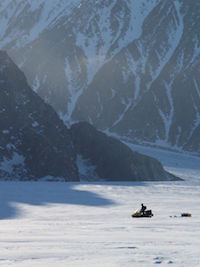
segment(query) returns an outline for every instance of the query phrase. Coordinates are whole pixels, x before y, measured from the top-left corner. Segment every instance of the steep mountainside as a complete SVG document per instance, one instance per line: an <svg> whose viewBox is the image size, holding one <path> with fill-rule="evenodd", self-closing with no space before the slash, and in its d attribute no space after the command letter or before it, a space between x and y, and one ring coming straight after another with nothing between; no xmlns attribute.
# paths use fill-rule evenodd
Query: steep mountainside
<svg viewBox="0 0 200 267"><path fill-rule="evenodd" d="M133 153L128 147L119 141L107 136L103 133L99 132L92 126L87 123L80 123L75 125L69 130L59 118L55 111L38 96L28 85L24 75L13 62L6 53L0 51L0 153L0 178L7 179L38 179L46 177L61 178L67 181L79 181L79 173L82 179L82 170L85 171L86 178L92 180L101 178L105 180L129 180L133 181L138 180L172 180L177 178L164 171L161 164L157 161L149 157L143 156L137 153ZM93 165L93 173L87 174L88 166L87 162ZM84 169L80 169L81 163Z"/></svg>
<svg viewBox="0 0 200 267"><path fill-rule="evenodd" d="M0 47L7 50L26 74L29 82L37 93L55 108L66 123L82 120L86 120L100 129L114 133L120 136L136 142L154 144L192 151L200 152L200 37L199 33L200 23L200 2L184 0L109 0L92 1L76 0L67 1L61 0L50 1L40 0L36 1L24 0L2 0L0 4Z"/></svg>
<svg viewBox="0 0 200 267"><path fill-rule="evenodd" d="M123 176L123 181L148 181L152 180L157 181L168 180L180 180L171 174L166 172L163 168L161 164L156 159L137 153L133 153L131 149L120 141L101 132L96 130L93 126L85 122L81 122L73 125L70 130L76 152L78 156L79 166L88 166L89 172L83 173L80 172L81 175L86 175L87 179L91 179L90 174L93 180L95 176L101 179L109 178L110 181L121 181Z"/></svg>
<svg viewBox="0 0 200 267"><path fill-rule="evenodd" d="M34 93L28 85L24 75L10 59L5 52L0 52L0 141L0 177L10 179L37 179L49 176L62 178L68 181L78 181L79 177L76 165L76 156L69 131L59 118L55 111Z"/></svg>

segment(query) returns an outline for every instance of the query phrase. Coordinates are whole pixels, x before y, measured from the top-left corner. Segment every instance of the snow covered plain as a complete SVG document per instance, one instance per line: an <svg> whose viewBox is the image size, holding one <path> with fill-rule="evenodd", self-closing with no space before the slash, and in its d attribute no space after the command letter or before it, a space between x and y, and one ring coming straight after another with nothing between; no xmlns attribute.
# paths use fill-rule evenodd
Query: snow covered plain
<svg viewBox="0 0 200 267"><path fill-rule="evenodd" d="M200 158L147 148L137 147L137 151L142 151L158 158L165 164L166 168L186 179L184 182L132 183L89 183L31 182L0 182L0 266L6 267L10 266L17 267L76 267L129 267L145 266L149 267L158 265L163 266L183 266L200 267ZM152 219L145 218L141 219L132 219L131 214L143 202L152 209L155 215ZM191 212L193 218L169 217L182 214L180 212Z"/></svg>

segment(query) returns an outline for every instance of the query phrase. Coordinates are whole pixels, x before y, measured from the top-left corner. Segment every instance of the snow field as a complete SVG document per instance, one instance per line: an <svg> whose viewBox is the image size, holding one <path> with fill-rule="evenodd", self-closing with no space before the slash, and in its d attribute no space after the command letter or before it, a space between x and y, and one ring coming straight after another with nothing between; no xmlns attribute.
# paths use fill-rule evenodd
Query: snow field
<svg viewBox="0 0 200 267"><path fill-rule="evenodd" d="M134 146L129 144L133 149L158 159L162 162L167 170L185 179L183 182L131 183L72 183L50 182L0 182L0 267L42 267L46 266L53 267L149 267L158 265L162 266L193 267L200 267L200 180L200 158L185 154L170 152L148 147ZM139 208L142 202L152 209L155 216L151 218L132 219L131 215L135 209ZM180 218L182 212L192 212L192 218Z"/></svg>
<svg viewBox="0 0 200 267"><path fill-rule="evenodd" d="M35 182L16 183L0 182L0 266L31 267L35 266L62 267L109 266L154 266L158 263L162 266L200 266L200 227L199 223L200 219L199 211L200 201L200 185L189 185L184 182L174 183L150 183L88 184ZM155 215L152 219L147 218L137 219L131 218L131 214L143 202L152 209ZM180 214L182 212L192 212L193 218L169 217Z"/></svg>

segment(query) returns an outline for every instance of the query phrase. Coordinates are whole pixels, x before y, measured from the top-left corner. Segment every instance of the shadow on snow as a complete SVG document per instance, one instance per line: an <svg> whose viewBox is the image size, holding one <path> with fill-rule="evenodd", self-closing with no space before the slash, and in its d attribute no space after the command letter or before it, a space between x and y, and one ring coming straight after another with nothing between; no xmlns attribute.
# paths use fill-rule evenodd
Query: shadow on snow
<svg viewBox="0 0 200 267"><path fill-rule="evenodd" d="M22 203L32 205L60 204L67 204L89 206L93 206L100 207L104 206L115 205L113 201L105 198L93 192L83 190L79 190L74 188L80 184L69 183L39 182L0 182L0 219L7 219L16 218L22 216L19 209L16 207L16 203Z"/></svg>

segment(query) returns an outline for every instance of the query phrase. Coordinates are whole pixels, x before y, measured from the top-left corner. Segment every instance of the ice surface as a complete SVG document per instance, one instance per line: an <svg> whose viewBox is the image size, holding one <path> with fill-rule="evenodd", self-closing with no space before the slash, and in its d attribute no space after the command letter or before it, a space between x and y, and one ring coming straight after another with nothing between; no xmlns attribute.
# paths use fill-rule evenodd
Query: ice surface
<svg viewBox="0 0 200 267"><path fill-rule="evenodd" d="M199 184L200 182L200 157L194 156L189 153L185 152L180 153L178 152L171 152L168 150L164 150L156 148L142 146L138 145L128 144L130 148L134 149L133 150L155 158L159 160L163 165L166 170L184 179L186 184L187 182L188 184L195 183Z"/></svg>
<svg viewBox="0 0 200 267"><path fill-rule="evenodd" d="M0 222L0 266L35 266L61 267L66 266L109 266L154 266L159 263L166 267L170 262L175 266L199 266L200 262L199 255L200 240L199 211L200 200L199 191L199 185L190 186L183 183L175 184L156 183L120 184L90 184L42 183L5 183L0 183L1 207L0 214L2 218ZM152 219L132 220L131 215L132 211L139 207L141 202L152 208L155 215ZM193 218L169 217L180 214L181 212L192 212ZM9 208L14 218L9 219ZM116 203L108 205L109 199Z"/></svg>
<svg viewBox="0 0 200 267"><path fill-rule="evenodd" d="M76 267L119 267L123 266L127 267L140 266L150 267L159 264L163 266L200 267L200 256L199 252L200 242L200 215L199 211L200 201L200 158L156 149L133 146L139 151L158 158L164 163L167 169L185 178L185 182L133 183L82 183L38 182L0 182L0 267L7 267L42 267L46 266L51 267ZM151 219L146 218L140 219L131 219L131 213L138 208L142 202L152 209L155 216ZM181 212L192 212L192 218L180 218Z"/></svg>

